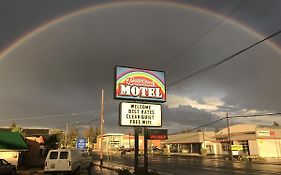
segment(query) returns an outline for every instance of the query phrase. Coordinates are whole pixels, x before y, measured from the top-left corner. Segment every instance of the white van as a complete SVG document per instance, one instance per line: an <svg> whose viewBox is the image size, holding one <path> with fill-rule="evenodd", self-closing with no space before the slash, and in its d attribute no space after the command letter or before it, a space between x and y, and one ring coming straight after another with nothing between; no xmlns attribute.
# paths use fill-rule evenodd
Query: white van
<svg viewBox="0 0 281 175"><path fill-rule="evenodd" d="M58 173L62 172L63 173L76 174L80 174L80 170L86 168L90 165L91 159L91 157L87 153L80 150L62 149L57 149L55 150L50 150L46 158L45 163L44 174L51 173Z"/></svg>

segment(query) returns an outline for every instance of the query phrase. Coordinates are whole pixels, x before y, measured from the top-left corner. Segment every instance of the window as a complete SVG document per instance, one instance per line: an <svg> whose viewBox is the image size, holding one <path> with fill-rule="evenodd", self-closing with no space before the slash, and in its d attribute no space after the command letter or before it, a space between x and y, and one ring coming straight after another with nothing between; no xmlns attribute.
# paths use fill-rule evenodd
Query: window
<svg viewBox="0 0 281 175"><path fill-rule="evenodd" d="M63 151L65 152L60 152L60 159L67 159L68 155L68 152Z"/></svg>
<svg viewBox="0 0 281 175"><path fill-rule="evenodd" d="M6 160L2 160L2 164L4 165L8 165L9 164Z"/></svg>
<svg viewBox="0 0 281 175"><path fill-rule="evenodd" d="M222 149L225 153L226 152L229 150L229 143L221 143L222 147Z"/></svg>
<svg viewBox="0 0 281 175"><path fill-rule="evenodd" d="M249 147L248 140L241 140L243 141L238 141L238 144L243 146L243 151L245 155L249 155L250 151L249 153Z"/></svg>
<svg viewBox="0 0 281 175"><path fill-rule="evenodd" d="M50 159L57 159L58 155L58 152L51 152L50 155Z"/></svg>

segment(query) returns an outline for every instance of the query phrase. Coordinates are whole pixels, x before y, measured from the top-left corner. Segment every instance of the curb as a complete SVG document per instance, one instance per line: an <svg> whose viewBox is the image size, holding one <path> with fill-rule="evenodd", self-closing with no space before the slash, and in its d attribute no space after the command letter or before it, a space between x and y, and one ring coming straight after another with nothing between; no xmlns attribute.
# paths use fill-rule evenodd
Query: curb
<svg viewBox="0 0 281 175"><path fill-rule="evenodd" d="M103 168L114 171L118 173L119 170L126 169L126 167L119 166L121 167L117 168L116 168L108 166L102 165L104 166L100 166L99 163L94 163L94 165L99 167L102 168ZM161 175L174 175L172 174L162 172L156 172L159 173ZM129 172L133 173L133 168L132 168L128 166L127 165L127 169L128 169L132 170ZM154 170L149 170L152 172L154 172Z"/></svg>

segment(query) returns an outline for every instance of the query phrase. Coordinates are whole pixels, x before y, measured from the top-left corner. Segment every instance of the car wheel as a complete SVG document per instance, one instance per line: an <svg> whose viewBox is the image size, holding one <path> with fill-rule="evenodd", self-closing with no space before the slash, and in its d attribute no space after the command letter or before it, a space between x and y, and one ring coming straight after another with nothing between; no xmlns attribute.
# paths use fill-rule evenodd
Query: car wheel
<svg viewBox="0 0 281 175"><path fill-rule="evenodd" d="M10 173L10 175L16 175L16 169L12 169Z"/></svg>
<svg viewBox="0 0 281 175"><path fill-rule="evenodd" d="M78 166L75 173L76 175L80 175L81 170L80 166Z"/></svg>

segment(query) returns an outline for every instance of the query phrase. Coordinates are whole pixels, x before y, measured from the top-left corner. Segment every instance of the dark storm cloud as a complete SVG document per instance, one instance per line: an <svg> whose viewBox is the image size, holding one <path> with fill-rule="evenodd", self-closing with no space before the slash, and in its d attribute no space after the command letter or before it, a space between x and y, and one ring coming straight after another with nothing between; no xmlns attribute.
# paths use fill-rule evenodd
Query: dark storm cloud
<svg viewBox="0 0 281 175"><path fill-rule="evenodd" d="M162 121L163 127L168 129L171 133L176 132L178 132L185 129L190 129L194 127L195 126L199 126L205 124L209 122L218 120L220 118L207 112L193 108L190 106L181 106L177 108L168 108L166 105L162 105ZM119 125L119 114L118 103L117 105L116 103L115 108L113 104L109 109L105 110L104 119L105 117L105 128L107 132L119 132L123 130ZM223 122L219 122L212 125L206 126L209 128L220 128L225 125ZM175 128L174 128L175 124L176 125L181 127ZM205 128L200 128L203 129Z"/></svg>
<svg viewBox="0 0 281 175"><path fill-rule="evenodd" d="M205 37L189 50L165 67L162 66L169 60L213 26L220 19L187 9L175 8L162 5L152 7L148 1L146 5L130 5L125 7L111 8L78 16L48 28L13 51L0 64L0 116L10 117L21 116L35 116L43 114L53 114L79 112L92 110L99 110L101 89L105 89L105 101L107 105L105 113L106 130L118 132L122 128L118 126L118 102L113 102L113 68L116 64L155 69L162 69L166 72L168 84L222 58L226 57L258 40L253 34L246 32L238 26L234 26L226 21ZM193 79L185 81L175 86L169 88L168 94L176 94L202 102L203 97L217 97L226 104L214 112L231 112L243 109L280 110L280 93L281 85L279 80L280 70L280 54L268 46L263 44L220 67ZM11 38L13 33L17 36L50 18L58 16L60 10L67 12L78 7L80 3L74 1L64 7L62 2L55 6L47 0L44 9L36 3L30 7L24 6L22 11L18 10L21 3L8 7L20 11L14 15L6 11L1 11L0 13L9 14L6 18L1 14L1 19L12 18L16 25L22 26L23 30L13 29L8 32L9 27L8 23L4 23L3 31L0 35L6 36L2 41ZM176 108L169 108L163 105L163 125L173 131L177 131L200 125L210 121L220 119L212 113L187 106L180 106ZM281 15L276 4L264 5L249 0L234 17L253 26L261 26L266 20L259 17L265 13L253 9L260 8L268 9L273 8L274 12L266 14L270 19L266 27L256 30L271 31L270 25ZM243 1L212 1L213 5L208 1L187 1L204 7L226 13ZM63 125L68 122L95 120L90 124L95 125L99 124L96 119L99 115L98 111L94 114L78 118L63 118L44 122L45 126ZM42 126L42 122L33 120L32 124ZM28 12L27 9L31 8L39 10ZM28 19L33 13L39 16ZM252 17L245 18L250 12ZM16 16L22 16L18 21ZM89 1L81 6L88 5Z"/></svg>
<svg viewBox="0 0 281 175"><path fill-rule="evenodd" d="M202 125L208 122L217 120L220 118L207 112L193 108L190 106L180 106L177 108L169 108L165 105L162 106L163 114L163 118L164 122L168 127L169 123L169 122L173 122L185 125L191 126L195 126Z"/></svg>
<svg viewBox="0 0 281 175"><path fill-rule="evenodd" d="M27 1L15 0L2 0L0 7L0 18L1 24L0 31L1 35L0 46L0 52L13 42L14 42L20 37L35 29L39 26L51 20L64 14L70 13L71 11L91 5L93 5L95 1L89 0L84 0L83 3L79 1L71 0L64 0L53 2L47 0L43 1L31 0Z"/></svg>

